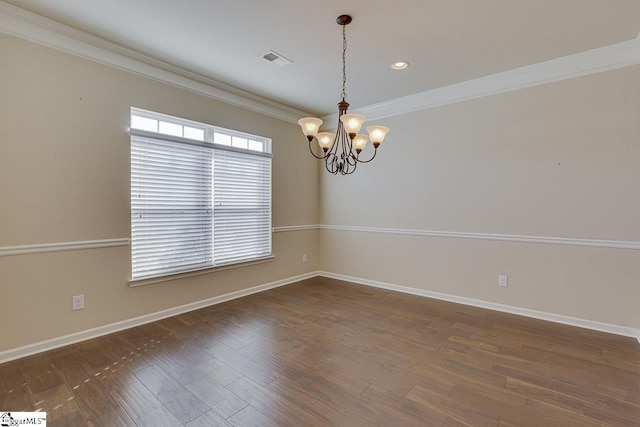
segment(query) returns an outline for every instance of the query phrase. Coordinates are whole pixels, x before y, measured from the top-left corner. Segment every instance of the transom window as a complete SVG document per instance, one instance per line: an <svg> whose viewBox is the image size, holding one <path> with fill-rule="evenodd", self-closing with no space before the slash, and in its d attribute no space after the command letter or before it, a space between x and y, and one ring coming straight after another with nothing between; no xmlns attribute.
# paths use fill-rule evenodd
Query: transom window
<svg viewBox="0 0 640 427"><path fill-rule="evenodd" d="M140 280L201 269L257 260L271 256L271 139L152 112L131 107L131 204L132 280Z"/></svg>

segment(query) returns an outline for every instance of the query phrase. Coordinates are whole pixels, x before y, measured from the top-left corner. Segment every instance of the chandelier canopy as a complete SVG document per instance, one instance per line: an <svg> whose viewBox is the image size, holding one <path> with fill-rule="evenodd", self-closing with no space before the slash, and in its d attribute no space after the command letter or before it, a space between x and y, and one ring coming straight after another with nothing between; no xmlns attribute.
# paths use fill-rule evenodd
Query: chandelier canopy
<svg viewBox="0 0 640 427"><path fill-rule="evenodd" d="M310 152L314 157L324 160L326 169L333 174L347 175L353 173L359 163L368 163L375 158L378 148L389 131L387 127L374 125L366 127L369 136L358 133L366 120L365 116L358 114L347 114L349 103L346 102L346 51L347 47L346 34L346 26L353 21L350 15L340 15L335 22L342 26L343 39L342 60L342 91L341 96L342 100L338 103L339 117L336 133L324 132L318 132L323 122L320 118L310 117L302 118L298 122L307 138ZM364 160L358 157L370 139L375 149L370 159ZM315 154L311 144L315 139L323 151L321 155Z"/></svg>

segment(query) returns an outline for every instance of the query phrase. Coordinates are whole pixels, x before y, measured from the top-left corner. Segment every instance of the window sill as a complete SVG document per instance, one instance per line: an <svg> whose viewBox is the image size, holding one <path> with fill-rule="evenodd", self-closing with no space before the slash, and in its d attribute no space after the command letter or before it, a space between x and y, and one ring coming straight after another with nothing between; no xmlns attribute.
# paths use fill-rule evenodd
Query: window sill
<svg viewBox="0 0 640 427"><path fill-rule="evenodd" d="M276 256L271 255L262 258L254 259L249 261L223 265L212 267L207 267L191 270L184 271L177 273L131 280L128 283L130 287L134 287L175 280L195 276L212 273L220 271L238 268L271 262Z"/></svg>

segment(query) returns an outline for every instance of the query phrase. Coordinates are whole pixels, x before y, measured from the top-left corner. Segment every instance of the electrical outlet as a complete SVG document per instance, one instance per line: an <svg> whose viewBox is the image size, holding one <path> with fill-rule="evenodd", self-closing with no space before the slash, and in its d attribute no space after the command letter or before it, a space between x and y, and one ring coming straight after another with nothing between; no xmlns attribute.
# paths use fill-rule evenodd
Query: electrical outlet
<svg viewBox="0 0 640 427"><path fill-rule="evenodd" d="M307 262L307 255L305 252L302 256L302 262L305 263Z"/></svg>
<svg viewBox="0 0 640 427"><path fill-rule="evenodd" d="M78 295L72 297L72 310L77 310L84 309L84 295Z"/></svg>
<svg viewBox="0 0 640 427"><path fill-rule="evenodd" d="M507 287L508 285L508 276L506 275L499 275L498 285L502 287Z"/></svg>

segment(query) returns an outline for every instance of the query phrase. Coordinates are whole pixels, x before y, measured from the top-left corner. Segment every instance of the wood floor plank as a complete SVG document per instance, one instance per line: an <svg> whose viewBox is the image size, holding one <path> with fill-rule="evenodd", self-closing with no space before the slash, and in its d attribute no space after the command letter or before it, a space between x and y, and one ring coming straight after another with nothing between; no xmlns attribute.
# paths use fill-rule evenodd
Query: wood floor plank
<svg viewBox="0 0 640 427"><path fill-rule="evenodd" d="M288 362L273 352L271 346L265 347L258 344L252 344L244 347L239 350L242 354L264 366L269 366L273 371L277 373L278 377L285 376L298 383L303 384L310 384L318 378L317 375L306 370L300 369L293 364Z"/></svg>
<svg viewBox="0 0 640 427"><path fill-rule="evenodd" d="M229 365L214 357L213 358L202 363L196 366L198 369L219 383L225 386L244 376L242 373L236 370Z"/></svg>
<svg viewBox="0 0 640 427"><path fill-rule="evenodd" d="M277 425L274 421L253 407L252 406L248 406L227 420L235 427L273 427Z"/></svg>
<svg viewBox="0 0 640 427"><path fill-rule="evenodd" d="M381 420L376 412L376 408L371 406L369 402L361 398L359 394L357 395L322 377L308 388L316 396L330 405L345 413L350 417L357 420L363 420L367 423L375 425L379 425Z"/></svg>
<svg viewBox="0 0 640 427"><path fill-rule="evenodd" d="M482 369L463 363L453 360L448 360L442 367L442 369L460 374L467 378L486 384L501 387L505 385L506 380L505 376L497 373Z"/></svg>
<svg viewBox="0 0 640 427"><path fill-rule="evenodd" d="M47 425L51 427L85 427L89 425L85 420L80 411L75 411L61 416L57 418L49 417L49 414L47 414ZM93 424L96 425L115 425L113 424ZM135 427L135 423L131 425Z"/></svg>
<svg viewBox="0 0 640 427"><path fill-rule="evenodd" d="M491 414L495 416L523 426L567 426L571 425L592 426L601 425L601 423L591 418L574 413L576 412L565 411L555 406L546 404L542 402L520 396L505 389L501 390L494 388L488 390L478 387L458 385L450 393L449 397L464 403L470 404L477 408L483 408Z"/></svg>
<svg viewBox="0 0 640 427"><path fill-rule="evenodd" d="M36 394L63 384L64 380L60 373L56 371L53 371L39 375L31 377L27 380L27 384L32 393Z"/></svg>
<svg viewBox="0 0 640 427"><path fill-rule="evenodd" d="M348 427L357 425L364 426L373 426L373 424L367 422L363 419L358 419L353 417L346 411L343 408L333 405L317 396L309 387L302 386L282 377L268 384L266 387L311 412L327 420L333 426L343 426ZM364 389L356 393L360 394Z"/></svg>
<svg viewBox="0 0 640 427"><path fill-rule="evenodd" d="M0 408L6 409L19 412L32 411L34 410L34 403L32 400L32 394L25 383L24 385L17 386L17 388L12 388L8 392L0 394Z"/></svg>
<svg viewBox="0 0 640 427"><path fill-rule="evenodd" d="M135 419L134 421L138 427L173 427L182 425L181 421L178 420L170 410L163 406L162 406L140 417Z"/></svg>
<svg viewBox="0 0 640 427"><path fill-rule="evenodd" d="M187 423L210 410L211 408L199 399L182 384L168 374L160 367L153 365L134 372L136 376L181 423Z"/></svg>
<svg viewBox="0 0 640 427"><path fill-rule="evenodd" d="M39 354L27 357L14 362L17 369L21 371L24 379L28 381L29 379L38 377L49 373L56 370L55 366L48 353Z"/></svg>
<svg viewBox="0 0 640 427"><path fill-rule="evenodd" d="M217 383L213 378L206 376L199 380L191 383L186 386L191 392L210 407L221 416L226 419L248 406L248 403L221 384Z"/></svg>
<svg viewBox="0 0 640 427"><path fill-rule="evenodd" d="M277 372L269 365L260 361L253 360L240 352L229 347L224 344L213 345L209 350L214 356L244 375L252 378L252 380L262 385L268 384L279 376Z"/></svg>
<svg viewBox="0 0 640 427"><path fill-rule="evenodd" d="M421 405L442 411L448 415L445 425L455 425L456 422L464 425L479 426L497 426L499 421L499 417L489 413L483 409L461 402L431 391L423 387L417 385L406 395L407 399L414 401Z"/></svg>
<svg viewBox="0 0 640 427"><path fill-rule="evenodd" d="M88 421L95 419L109 412L118 411L119 405L102 383L97 380L92 380L82 384L79 388L72 390L75 401Z"/></svg>
<svg viewBox="0 0 640 427"><path fill-rule="evenodd" d="M136 379L136 382L118 383L111 383L108 387L110 392L119 405L134 419L143 417L147 414L163 406L159 399L146 387Z"/></svg>
<svg viewBox="0 0 640 427"><path fill-rule="evenodd" d="M371 393L371 397L366 394L370 387L359 395L355 395L336 384L332 383L321 378L312 385L311 389L317 394L328 400L333 405L340 407L356 419L363 419L370 423L377 425L402 425L409 426L442 425L446 417L439 417L435 418L424 417L409 410L397 400L393 400L382 392L378 391ZM383 400L379 397L384 394Z"/></svg>
<svg viewBox="0 0 640 427"><path fill-rule="evenodd" d="M23 386L28 385L23 375L26 368L19 363L19 361L13 361L0 365L0 394L3 396L16 390Z"/></svg>
<svg viewBox="0 0 640 427"><path fill-rule="evenodd" d="M279 425L314 426L328 426L330 422L318 415L306 410L303 406L289 400L278 393L272 388L264 387L245 378L242 378L229 385L230 390L247 402L254 408L265 414Z"/></svg>
<svg viewBox="0 0 640 427"><path fill-rule="evenodd" d="M379 419L386 425L409 425L432 426L440 426L446 421L447 415L441 409L433 406L421 405L409 399L399 397L389 392L385 387L381 387L374 383L361 394L361 396L377 406Z"/></svg>
<svg viewBox="0 0 640 427"><path fill-rule="evenodd" d="M47 412L48 421L61 425L65 425L59 420L63 420L68 417L76 420L77 416L72 414L82 414L82 406L78 405L74 395L70 391L66 385L60 385L51 389L35 394L31 396L32 402L31 408L27 410L34 411L38 410L42 412Z"/></svg>
<svg viewBox="0 0 640 427"><path fill-rule="evenodd" d="M137 427L135 422L131 418L122 408L117 408L89 421L88 425L91 427L107 427L105 426L114 427Z"/></svg>
<svg viewBox="0 0 640 427"><path fill-rule="evenodd" d="M232 425L214 411L211 410L206 413L198 417L185 425L187 427L232 427Z"/></svg>

